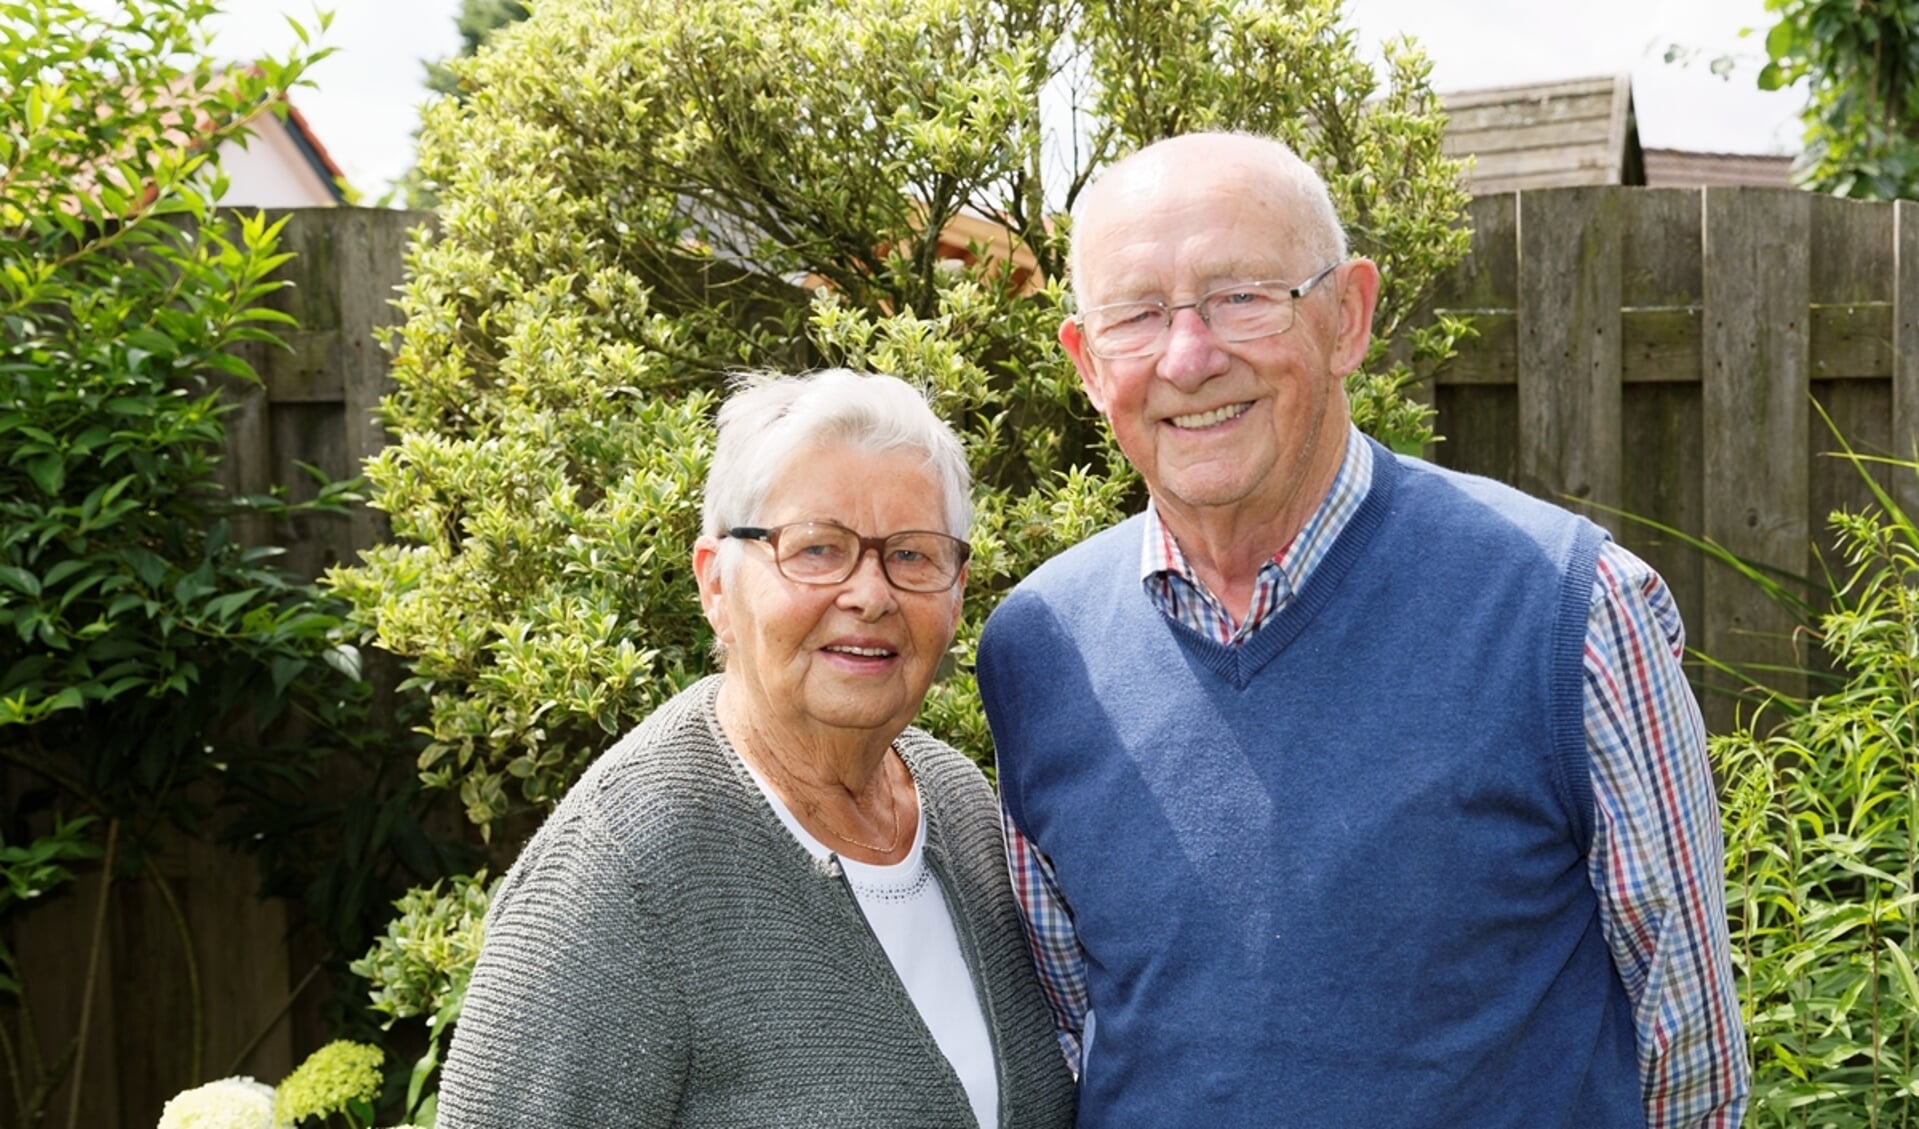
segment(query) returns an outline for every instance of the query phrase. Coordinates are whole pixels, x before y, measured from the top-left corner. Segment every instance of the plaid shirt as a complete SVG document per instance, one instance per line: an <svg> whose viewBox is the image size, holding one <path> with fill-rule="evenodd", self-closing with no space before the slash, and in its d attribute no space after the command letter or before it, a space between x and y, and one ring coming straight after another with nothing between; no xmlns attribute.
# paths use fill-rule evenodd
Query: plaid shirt
<svg viewBox="0 0 1919 1129"><path fill-rule="evenodd" d="M1588 872L1598 897L1601 928L1632 1006L1649 1129L1677 1126L1737 1127L1746 1101L1750 1072L1730 959L1724 902L1723 838L1702 723L1680 663L1684 629L1669 591L1650 567L1610 540L1599 552L1585 644L1584 716L1596 809ZM1290 601L1351 519L1371 487L1373 451L1356 430L1349 431L1345 461L1325 501L1293 541L1260 569L1248 616L1238 625L1200 581L1153 510L1148 510L1142 547L1142 584L1163 614L1226 644L1240 644ZM1085 958L1049 862L1008 816L1004 829L1013 879L1045 993L1054 1012L1062 1045L1077 1071L1087 1002Z"/></svg>

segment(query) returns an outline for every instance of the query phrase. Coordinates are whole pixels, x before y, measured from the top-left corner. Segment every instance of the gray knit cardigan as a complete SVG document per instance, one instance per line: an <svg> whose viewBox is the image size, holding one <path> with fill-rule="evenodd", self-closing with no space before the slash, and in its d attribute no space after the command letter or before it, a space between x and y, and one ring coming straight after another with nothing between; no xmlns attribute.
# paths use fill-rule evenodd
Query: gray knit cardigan
<svg viewBox="0 0 1919 1129"><path fill-rule="evenodd" d="M722 736L714 714L717 675L678 694L608 751L573 788L514 864L488 917L486 938L445 1065L437 1124L441 1129L784 1126L972 1129L968 1097L872 934L836 863L819 863L786 831ZM907 729L895 744L917 781L927 825L925 857L942 884L996 1049L1002 1128L1069 1126L1073 1120L1073 1087L1036 980L1005 871L995 799L980 772L959 753L916 729Z"/></svg>

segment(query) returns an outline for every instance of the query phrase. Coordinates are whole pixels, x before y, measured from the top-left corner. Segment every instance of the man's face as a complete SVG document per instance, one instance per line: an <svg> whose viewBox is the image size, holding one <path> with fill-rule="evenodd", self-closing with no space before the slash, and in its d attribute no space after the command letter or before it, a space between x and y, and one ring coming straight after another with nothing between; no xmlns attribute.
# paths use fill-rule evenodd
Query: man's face
<svg viewBox="0 0 1919 1129"><path fill-rule="evenodd" d="M1191 308L1177 312L1156 355L1119 359L1097 357L1071 320L1060 332L1094 404L1107 416L1117 441L1176 527L1225 515L1264 525L1316 506L1343 456L1347 412L1342 379L1364 357L1365 337L1350 332L1352 273L1373 270L1364 262L1345 265L1296 302L1292 327L1280 335L1239 342L1222 342ZM1075 293L1082 309L1136 299L1185 304L1232 283L1269 280L1298 284L1329 264L1314 260L1300 241L1301 210L1264 162L1234 158L1242 139L1214 139L1210 145L1163 146L1140 155L1109 176L1073 234L1078 250ZM1366 290L1363 317L1371 318L1371 291Z"/></svg>

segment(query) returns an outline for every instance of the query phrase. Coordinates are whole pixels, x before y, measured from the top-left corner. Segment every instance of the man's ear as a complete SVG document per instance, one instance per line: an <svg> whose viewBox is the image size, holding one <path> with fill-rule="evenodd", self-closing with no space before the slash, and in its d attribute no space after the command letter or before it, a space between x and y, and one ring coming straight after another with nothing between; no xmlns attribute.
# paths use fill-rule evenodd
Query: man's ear
<svg viewBox="0 0 1919 1129"><path fill-rule="evenodd" d="M1370 344L1371 327L1380 285L1379 270L1370 259L1358 258L1343 264L1335 273L1338 320L1330 361L1331 373L1342 378L1359 368L1364 361Z"/></svg>
<svg viewBox="0 0 1919 1129"><path fill-rule="evenodd" d="M719 539L709 536L701 536L696 542L693 554L693 562L698 590L703 611L719 642L726 645L731 643L730 622L724 597Z"/></svg>
<svg viewBox="0 0 1919 1129"><path fill-rule="evenodd" d="M1088 350L1083 332L1078 322L1069 317L1062 321L1058 333L1058 340L1074 363L1090 400L1095 408L1104 414L1106 410L1106 398L1102 379L1094 364L1094 359Z"/></svg>

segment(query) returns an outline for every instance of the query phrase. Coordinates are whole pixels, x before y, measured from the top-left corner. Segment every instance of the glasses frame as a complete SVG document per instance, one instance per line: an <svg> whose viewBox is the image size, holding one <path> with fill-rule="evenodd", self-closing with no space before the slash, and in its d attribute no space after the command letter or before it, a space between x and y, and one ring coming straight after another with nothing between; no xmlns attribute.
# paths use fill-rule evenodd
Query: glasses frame
<svg viewBox="0 0 1919 1129"><path fill-rule="evenodd" d="M1294 286L1282 280L1257 280L1237 282L1209 290L1191 302L1169 304L1161 300L1136 300L1104 304L1073 314L1072 319L1081 329L1089 351L1095 356L1108 360L1153 357L1162 353L1175 315L1180 310L1193 309L1210 331L1223 342L1236 343L1283 335L1297 322L1296 303L1342 266L1344 261L1335 261ZM1215 328L1205 305L1219 296L1250 287L1274 287L1283 287L1288 300L1289 319L1282 328L1241 336L1228 336ZM1099 336L1088 329L1086 319L1092 314L1121 307L1157 307L1161 313L1160 331L1149 348L1136 352L1111 353L1099 346Z"/></svg>
<svg viewBox="0 0 1919 1129"><path fill-rule="evenodd" d="M736 526L726 530L724 536L743 541L764 541L772 551L772 561L780 575L791 582L813 586L830 586L844 583L857 571L869 550L875 553L883 575L890 586L901 591L926 594L949 591L961 581L971 554L971 547L968 542L939 531L927 530L903 530L881 537L870 537L837 522L825 520L810 520L788 523L773 527ZM844 574L832 579L795 577L787 572L778 549L779 538L784 531L804 526L823 526L844 531L858 541L858 552L850 557ZM914 587L902 584L891 575L886 549L889 542L908 536L930 536L940 538L957 546L958 566L952 578L937 588Z"/></svg>

